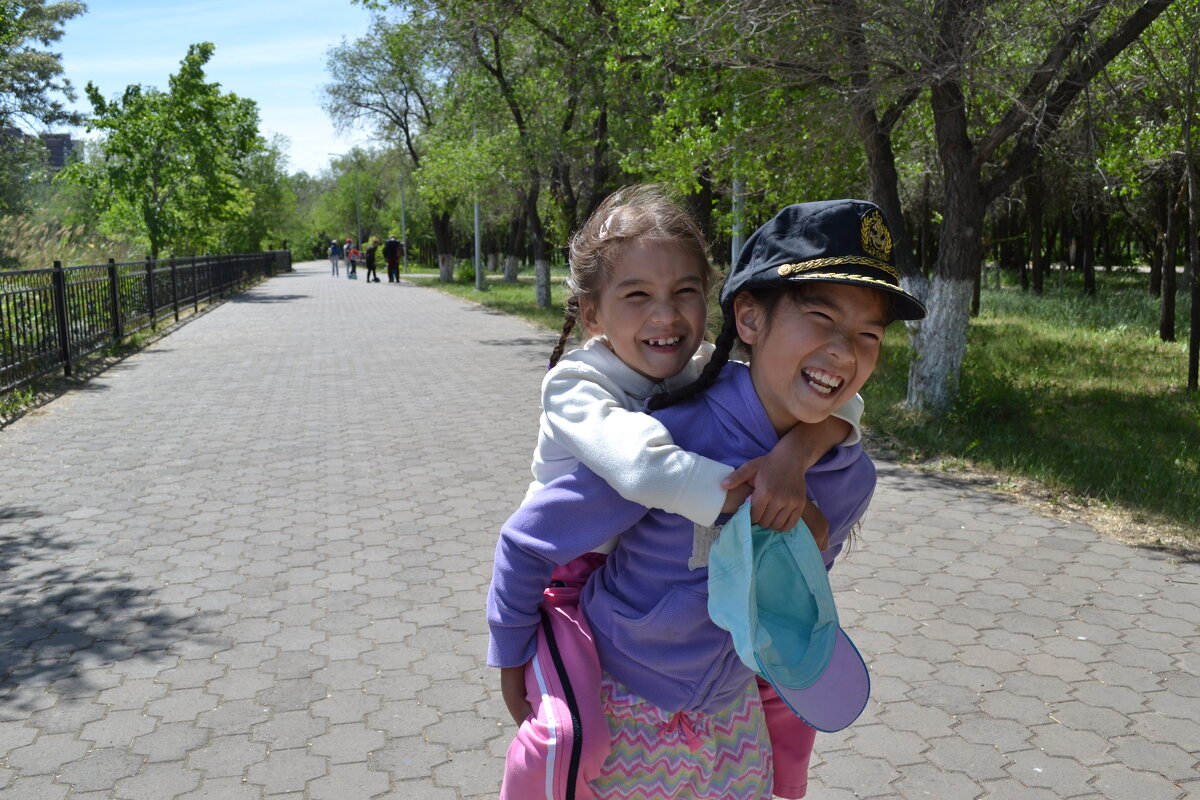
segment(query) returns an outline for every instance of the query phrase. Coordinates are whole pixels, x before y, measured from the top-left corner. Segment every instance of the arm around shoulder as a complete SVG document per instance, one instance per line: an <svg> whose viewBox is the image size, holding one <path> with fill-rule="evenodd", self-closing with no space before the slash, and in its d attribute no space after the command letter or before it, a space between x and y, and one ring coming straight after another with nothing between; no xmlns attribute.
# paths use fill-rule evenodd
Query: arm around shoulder
<svg viewBox="0 0 1200 800"><path fill-rule="evenodd" d="M666 427L651 415L627 408L622 390L615 382L595 369L580 365L547 376L543 384L543 417L555 441L608 483L625 499L641 505L680 514L699 524L711 525L720 512L726 496L719 482L733 470L729 466L684 450L676 445Z"/></svg>

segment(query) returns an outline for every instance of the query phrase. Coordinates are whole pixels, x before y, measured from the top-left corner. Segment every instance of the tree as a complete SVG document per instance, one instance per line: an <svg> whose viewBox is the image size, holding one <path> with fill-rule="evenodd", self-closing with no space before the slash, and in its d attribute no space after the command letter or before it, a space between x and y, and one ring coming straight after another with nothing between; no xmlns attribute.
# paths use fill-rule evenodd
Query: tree
<svg viewBox="0 0 1200 800"><path fill-rule="evenodd" d="M422 168L425 147L423 139L437 132L444 115L449 74L441 33L436 19L414 14L404 22L394 23L378 16L367 37L331 49L326 58L332 81L325 86L325 108L342 129L363 121L369 124L408 157L410 172ZM458 197L442 195L428 207L437 250L440 275L443 281L453 280L453 247L450 222Z"/></svg>
<svg viewBox="0 0 1200 800"><path fill-rule="evenodd" d="M0 5L0 212L21 211L28 205L26 196L33 176L40 176L45 152L39 141L22 134L56 124L78 122L78 115L66 109L63 100L74 98L70 82L62 78L61 56L43 49L61 38L65 21L85 11L85 3L72 0L48 3L44 0L4 0Z"/></svg>
<svg viewBox="0 0 1200 800"><path fill-rule="evenodd" d="M244 160L264 147L258 132L257 105L251 100L220 92L219 84L206 82L203 69L216 48L210 43L191 45L178 73L169 78L169 92L131 84L119 99L108 101L91 82L85 88L95 114L88 122L88 129L102 131L98 161L76 164L64 171L64 179L86 183L97 189L96 198L108 201L102 212L109 229L133 232L145 240L154 259L166 249L176 253L197 252L217 245L223 226L247 213L251 196L238 179Z"/></svg>
<svg viewBox="0 0 1200 800"><path fill-rule="evenodd" d="M1022 179L1086 87L1170 5L1171 0L1149 0L1126 11L1131 3L1100 0L1069 2L990 2L986 0L952 0L937 3L849 0L833 4L814 1L782 5L761 0L698 3L692 13L708 20L708 32L738 31L721 52L722 65L768 71L793 84L823 91L840 101L842 117L863 141L874 200L884 209L898 242L897 258L907 284L925 300L930 312L925 321L909 325L915 356L910 372L907 405L918 410L945 412L956 395L960 368L965 352L971 294L983 254L982 237L988 206ZM910 108L926 97L942 187L943 217L931 282L913 269L896 165L896 134Z"/></svg>
<svg viewBox="0 0 1200 800"><path fill-rule="evenodd" d="M237 180L246 193L245 213L237 215L221 226L217 247L220 252L237 253L280 248L289 235L296 212L296 196L290 187L284 167L285 160L286 137L278 136L274 140L247 154L236 166Z"/></svg>
<svg viewBox="0 0 1200 800"><path fill-rule="evenodd" d="M62 78L61 55L41 49L61 39L64 22L86 11L86 4L77 0L63 0L49 3L45 0L11 0L0 4L0 97L0 127L18 124L48 125L65 122L77 122L77 115L67 109L58 94L70 100L74 97L70 82Z"/></svg>

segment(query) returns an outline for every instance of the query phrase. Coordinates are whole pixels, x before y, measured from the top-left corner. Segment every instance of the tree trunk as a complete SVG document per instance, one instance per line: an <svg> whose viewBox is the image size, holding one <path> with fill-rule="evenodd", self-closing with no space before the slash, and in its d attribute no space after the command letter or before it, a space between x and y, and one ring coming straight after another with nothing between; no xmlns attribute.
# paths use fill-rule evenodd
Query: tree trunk
<svg viewBox="0 0 1200 800"><path fill-rule="evenodd" d="M934 276L926 301L930 313L919 325L918 333L913 340L915 356L909 372L907 406L917 410L944 411L950 407L956 395L961 364L966 352L966 333L969 322L967 313L972 290L972 280L946 277L939 274ZM943 239L943 248L948 243Z"/></svg>
<svg viewBox="0 0 1200 800"><path fill-rule="evenodd" d="M545 233L538 210L538 198L540 186L540 179L536 174L531 176L530 185L526 198L526 216L529 232L533 258L535 277L535 298L538 308L552 308L549 265L546 249Z"/></svg>
<svg viewBox="0 0 1200 800"><path fill-rule="evenodd" d="M856 110L854 114L866 151L871 188L871 199L882 209L892 234L894 245L893 260L902 277L914 277L921 274L916 261L900 197L898 174L895 165L895 158L889 134L877 118L874 109Z"/></svg>
<svg viewBox="0 0 1200 800"><path fill-rule="evenodd" d="M1035 251L1039 259L1034 263L1033 288L1037 294L1042 294L1044 290L1044 283L1045 277L1051 266L1051 259L1055 242L1055 229L1053 225L1047 225L1044 231L1044 241L1039 245L1040 249Z"/></svg>
<svg viewBox="0 0 1200 800"><path fill-rule="evenodd" d="M1161 297L1162 289L1163 261L1165 231L1160 230L1156 241L1150 249L1150 258L1149 293L1151 297Z"/></svg>
<svg viewBox="0 0 1200 800"><path fill-rule="evenodd" d="M439 274L439 280L443 282L452 282L454 261L453 254L453 242L450 221L450 214L446 212L431 212L431 223L434 234Z"/></svg>
<svg viewBox="0 0 1200 800"><path fill-rule="evenodd" d="M1042 234L1042 175L1036 172L1025 181L1025 211L1027 219L1026 230L1028 246L1024 249L1029 261L1027 267L1022 257L1021 270L1021 291L1029 291L1031 286L1037 294L1042 294L1044 283L1042 256L1043 249Z"/></svg>
<svg viewBox="0 0 1200 800"><path fill-rule="evenodd" d="M926 275L930 272L935 255L935 250L933 238L933 232L932 215L930 207L930 176L927 171L924 178L924 189L921 204L920 239L920 251L918 261L921 274Z"/></svg>
<svg viewBox="0 0 1200 800"><path fill-rule="evenodd" d="M1083 292L1085 296L1094 296L1096 292L1094 260L1094 228L1093 224L1094 214L1090 202L1082 211L1081 230L1078 244L1077 257L1079 265L1083 272L1084 282Z"/></svg>
<svg viewBox="0 0 1200 800"><path fill-rule="evenodd" d="M1196 169L1189 157L1188 186L1188 233L1189 255L1188 262L1190 277L1190 309L1189 318L1190 324L1188 358L1187 390L1194 392L1200 390L1200 189L1197 185Z"/></svg>
<svg viewBox="0 0 1200 800"><path fill-rule="evenodd" d="M931 99L939 156L943 169L946 212L934 269L934 276L926 302L929 313L911 337L915 355L909 374L907 404L911 409L941 413L949 409L957 393L962 361L965 356L973 280L982 259L982 233L986 210L980 170L967 131L964 100L960 88L951 81L931 86Z"/></svg>
<svg viewBox="0 0 1200 800"><path fill-rule="evenodd" d="M847 1L830 5L830 10L838 16L846 49L850 83L854 91L850 98L849 109L865 150L871 187L871 198L883 211L893 238L893 261L902 279L921 276L914 257L913 242L908 231L899 192L899 181L891 138L892 129L907 106L917 98L916 94L897 100L896 105L881 118L877 108L876 87L872 85L870 53L865 33L867 21L859 3Z"/></svg>
<svg viewBox="0 0 1200 800"><path fill-rule="evenodd" d="M982 255L980 233L984 217L982 196L963 184L970 182L948 175L946 213L932 281L926 302L930 314L920 324L912 340L915 356L909 372L907 406L916 410L943 412L950 407L957 393L962 360L965 356L970 307L974 281Z"/></svg>
<svg viewBox="0 0 1200 800"><path fill-rule="evenodd" d="M1117 262L1117 254L1113 252L1113 242L1110 233L1108 216L1102 205L1098 204L1094 218L1096 225L1096 245L1093 250L1093 265L1099 264L1103 266L1106 272L1111 272L1113 264Z"/></svg>
<svg viewBox="0 0 1200 800"><path fill-rule="evenodd" d="M1177 235L1176 213L1172 207L1168 211L1163 246L1160 318L1159 333L1161 341L1176 341L1175 327L1176 305L1176 279Z"/></svg>
<svg viewBox="0 0 1200 800"><path fill-rule="evenodd" d="M521 242L524 234L526 212L523 200L520 207L513 215L509 225L509 234L504 265L504 282L517 283L520 261L519 255Z"/></svg>
<svg viewBox="0 0 1200 800"><path fill-rule="evenodd" d="M972 319L978 317L981 307L981 291L983 264L981 259L974 272L969 315Z"/></svg>

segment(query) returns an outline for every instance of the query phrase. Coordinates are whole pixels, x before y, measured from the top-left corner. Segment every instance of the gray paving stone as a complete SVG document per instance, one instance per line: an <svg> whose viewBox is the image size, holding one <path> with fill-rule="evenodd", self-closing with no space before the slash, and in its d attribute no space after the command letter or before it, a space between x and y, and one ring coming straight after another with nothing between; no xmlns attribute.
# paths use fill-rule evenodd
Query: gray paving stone
<svg viewBox="0 0 1200 800"><path fill-rule="evenodd" d="M112 710L102 718L85 725L80 732L80 738L90 741L96 748L127 747L135 739L154 730L158 724L156 719L149 717L139 710Z"/></svg>
<svg viewBox="0 0 1200 800"><path fill-rule="evenodd" d="M188 752L185 762L189 768L203 773L206 779L212 777L241 777L250 766L263 762L267 758L268 749L266 745L251 741L249 735L233 735L211 737L204 746Z"/></svg>
<svg viewBox="0 0 1200 800"><path fill-rule="evenodd" d="M54 782L53 776L39 776L35 776L19 778L6 785L6 793L12 797L24 800L65 800L70 792L70 786Z"/></svg>
<svg viewBox="0 0 1200 800"><path fill-rule="evenodd" d="M965 798L978 796L982 791L980 784L969 776L940 768L935 764L919 764L906 770L903 774L892 786L896 797L911 800L930 797Z"/></svg>
<svg viewBox="0 0 1200 800"><path fill-rule="evenodd" d="M145 756L148 763L183 760L189 752L203 746L210 738L210 732L189 722L161 724L155 730L134 740L130 748L131 752Z"/></svg>
<svg viewBox="0 0 1200 800"><path fill-rule="evenodd" d="M114 748L99 749L91 751L82 759L66 764L56 779L61 782L70 785L75 793L94 792L112 792L116 783L121 779L137 774L143 767L143 758L127 753L124 748Z"/></svg>
<svg viewBox="0 0 1200 800"><path fill-rule="evenodd" d="M313 739L310 748L313 754L328 757L332 765L342 765L362 762L366 762L370 753L381 748L387 738L382 732L370 728L362 724L347 723L343 724L330 725L325 733Z"/></svg>
<svg viewBox="0 0 1200 800"><path fill-rule="evenodd" d="M307 710L275 713L265 721L253 726L251 739L267 744L272 750L302 748L307 746L314 738L323 734L329 728L327 720L313 717Z"/></svg>
<svg viewBox="0 0 1200 800"><path fill-rule="evenodd" d="M178 795L179 800L259 800L265 796L262 787L245 784L240 777L232 778L221 778L205 778L199 787L193 791Z"/></svg>
<svg viewBox="0 0 1200 800"><path fill-rule="evenodd" d="M0 431L0 616L9 624L0 653L0 796L17 800L313 800L494 798L512 728L485 653L484 603L496 530L522 495L536 429L537 389L553 335L428 290L334 280L316 262L199 317L76 391ZM817 738L809 796L826 800L942 797L948 800L1200 800L1195 741L1200 741L1200 567L1117 544L1082 525L1045 518L985 491L879 460L879 486L860 538L831 574L842 620L872 667L873 697L855 727Z"/></svg>
<svg viewBox="0 0 1200 800"><path fill-rule="evenodd" d="M72 734L42 734L31 744L11 750L5 758L6 766L16 770L19 775L52 775L58 773L64 764L68 764L84 757L88 751L88 745Z"/></svg>
<svg viewBox="0 0 1200 800"><path fill-rule="evenodd" d="M360 763L336 764L331 768L328 775L314 780L310 783L307 792L309 800L344 800L349 797L367 799L384 796L390 788L390 781L386 774L369 770L365 764Z"/></svg>
<svg viewBox="0 0 1200 800"><path fill-rule="evenodd" d="M201 775L186 768L184 764L177 762L158 762L147 766L143 771L132 777L119 781L112 796L116 800L159 800L163 798L173 798L195 789L201 781Z"/></svg>

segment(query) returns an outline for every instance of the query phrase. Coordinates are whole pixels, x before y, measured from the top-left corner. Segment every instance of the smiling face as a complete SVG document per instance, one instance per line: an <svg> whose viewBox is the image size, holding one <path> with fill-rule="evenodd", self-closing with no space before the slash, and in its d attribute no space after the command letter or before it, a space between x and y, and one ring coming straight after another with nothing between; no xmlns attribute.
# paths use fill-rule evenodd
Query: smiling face
<svg viewBox="0 0 1200 800"><path fill-rule="evenodd" d="M662 380L678 374L697 350L704 336L707 307L703 277L705 266L679 248L666 242L642 241L628 244L613 265L605 287L594 295L580 299L580 319L591 336L605 335L613 352L627 365L645 377Z"/></svg>
<svg viewBox="0 0 1200 800"><path fill-rule="evenodd" d="M776 431L782 435L797 422L818 423L856 394L875 368L888 318L886 300L881 292L865 287L815 281L806 285L804 295L789 294L781 298L770 313L748 293L738 294L733 303L739 337L753 349L750 368L755 389Z"/></svg>

